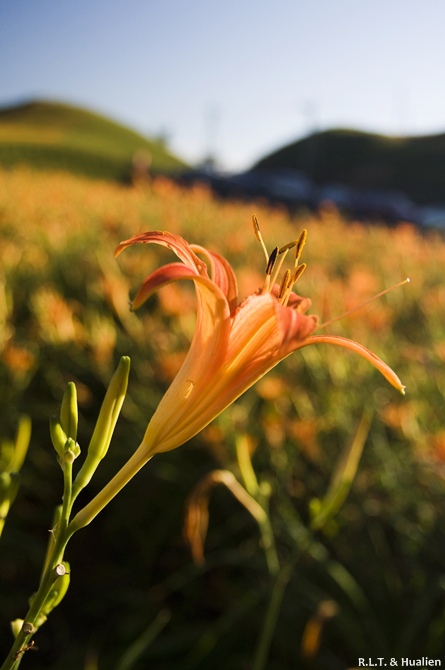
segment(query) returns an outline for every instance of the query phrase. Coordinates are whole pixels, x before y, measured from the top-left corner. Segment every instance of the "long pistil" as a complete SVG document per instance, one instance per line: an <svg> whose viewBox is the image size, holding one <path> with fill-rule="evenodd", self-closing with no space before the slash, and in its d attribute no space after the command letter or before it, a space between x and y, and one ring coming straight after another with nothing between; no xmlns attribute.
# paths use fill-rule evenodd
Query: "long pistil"
<svg viewBox="0 0 445 670"><path fill-rule="evenodd" d="M406 278L406 279L382 291L361 303L355 307L343 314L339 316L329 320L317 326L317 330L323 328L352 314L366 306L375 300L379 298L393 290L404 285L405 284L410 283L410 278Z"/></svg>

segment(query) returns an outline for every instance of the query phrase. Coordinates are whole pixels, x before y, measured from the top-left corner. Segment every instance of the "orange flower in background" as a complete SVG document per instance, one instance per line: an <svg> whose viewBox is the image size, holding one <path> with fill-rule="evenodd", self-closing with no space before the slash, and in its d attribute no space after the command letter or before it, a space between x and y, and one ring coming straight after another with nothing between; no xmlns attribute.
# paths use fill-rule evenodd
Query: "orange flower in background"
<svg viewBox="0 0 445 670"><path fill-rule="evenodd" d="M254 216L255 232L262 245L267 261L265 282L263 288L239 302L235 275L228 261L218 254L188 242L178 235L167 232L148 232L136 235L118 245L115 256L134 244L159 244L173 251L181 262L170 263L152 272L144 281L133 302L133 308L137 309L156 291L169 283L185 279L194 281L197 298L197 319L192 343L183 364L150 420L141 444L126 464L89 505L79 513L77 521L83 525L88 524L100 510L136 473L155 454L175 449L193 437L271 369L296 350L314 343L330 343L351 349L373 363L394 386L403 392L404 387L393 371L369 350L355 342L342 337L312 335L318 324L318 317L305 314L312 302L293 293L292 288L305 269L305 264L298 264L307 234L304 230L298 239L268 254L260 233L258 224ZM278 278L284 260L291 248L296 251L292 270L286 270L279 282Z"/></svg>

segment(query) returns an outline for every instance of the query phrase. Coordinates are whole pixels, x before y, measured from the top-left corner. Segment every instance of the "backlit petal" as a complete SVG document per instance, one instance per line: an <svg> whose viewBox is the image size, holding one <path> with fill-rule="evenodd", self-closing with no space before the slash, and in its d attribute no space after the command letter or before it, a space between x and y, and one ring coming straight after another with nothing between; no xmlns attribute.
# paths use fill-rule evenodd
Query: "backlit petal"
<svg viewBox="0 0 445 670"><path fill-rule="evenodd" d="M164 451L174 448L198 432L190 429L189 417L192 411L198 407L214 384L229 342L230 330L230 315L227 301L221 291L209 279L195 276L191 277L195 282L197 291L198 305L197 321L194 336L189 351L181 368L160 403L148 426L143 442L148 447L157 451ZM178 432L186 436L180 443L177 438Z"/></svg>
<svg viewBox="0 0 445 670"><path fill-rule="evenodd" d="M154 231L152 232L147 232L136 235L120 243L115 250L115 258L126 248L134 244L141 243L146 244L155 243L163 246L174 252L188 267L193 268L201 275L207 275L207 268L205 263L198 258L187 241L181 237L172 233L167 232Z"/></svg>
<svg viewBox="0 0 445 670"><path fill-rule="evenodd" d="M371 351L362 345L352 340L339 336L321 336L317 335L309 337L306 341L301 344L299 348L313 344L321 343L324 344L332 344L349 349L360 355L373 364L392 385L401 393L405 394L405 387L392 369Z"/></svg>
<svg viewBox="0 0 445 670"><path fill-rule="evenodd" d="M210 375L204 379L204 383L193 388L194 400L189 404L185 422L175 421L174 429L170 424L170 439L168 448L189 439L210 422L281 360L297 347L294 338L292 349L287 344L287 334L280 327L278 321L284 309L271 294L255 294L246 299L238 309L232 319L229 340L219 352ZM308 317L295 313L295 317L302 321L299 327L305 335L314 331L315 326L314 317ZM296 339L298 328L293 332ZM197 360L197 366L201 367L201 362ZM283 337L286 343L283 347Z"/></svg>
<svg viewBox="0 0 445 670"><path fill-rule="evenodd" d="M198 254L204 255L208 262L210 267L210 277L223 292L227 299L232 312L237 304L238 296L237 281L233 269L227 260L220 255L209 251L203 247L196 245L190 245L191 249Z"/></svg>
<svg viewBox="0 0 445 670"><path fill-rule="evenodd" d="M153 295L156 291L170 283L182 279L193 279L198 276L196 271L181 263L174 263L163 266L155 271L146 278L141 286L132 303L133 309L137 309Z"/></svg>

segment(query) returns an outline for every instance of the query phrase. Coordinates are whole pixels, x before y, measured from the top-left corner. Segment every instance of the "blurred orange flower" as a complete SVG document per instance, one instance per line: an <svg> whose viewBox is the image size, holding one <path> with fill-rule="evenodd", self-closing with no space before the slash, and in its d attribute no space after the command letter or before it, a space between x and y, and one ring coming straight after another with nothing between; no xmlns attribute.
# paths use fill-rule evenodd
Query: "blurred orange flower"
<svg viewBox="0 0 445 670"><path fill-rule="evenodd" d="M26 373L35 365L35 356L29 349L19 346L17 346L12 343L8 343L2 353L2 358L11 370L16 373Z"/></svg>

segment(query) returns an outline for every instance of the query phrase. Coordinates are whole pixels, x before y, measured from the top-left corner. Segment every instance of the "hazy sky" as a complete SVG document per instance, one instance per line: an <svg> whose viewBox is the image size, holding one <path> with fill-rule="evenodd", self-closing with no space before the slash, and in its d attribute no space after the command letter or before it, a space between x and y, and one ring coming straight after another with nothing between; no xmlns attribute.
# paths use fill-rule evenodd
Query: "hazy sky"
<svg viewBox="0 0 445 670"><path fill-rule="evenodd" d="M173 150L188 161L197 162L209 151L215 153L226 169L243 169L268 152L319 128L349 127L392 134L426 134L445 131L445 1L436 0L201 0L0 0L0 105L8 105L30 97L57 99L85 106L130 125L148 135L166 135Z"/></svg>

